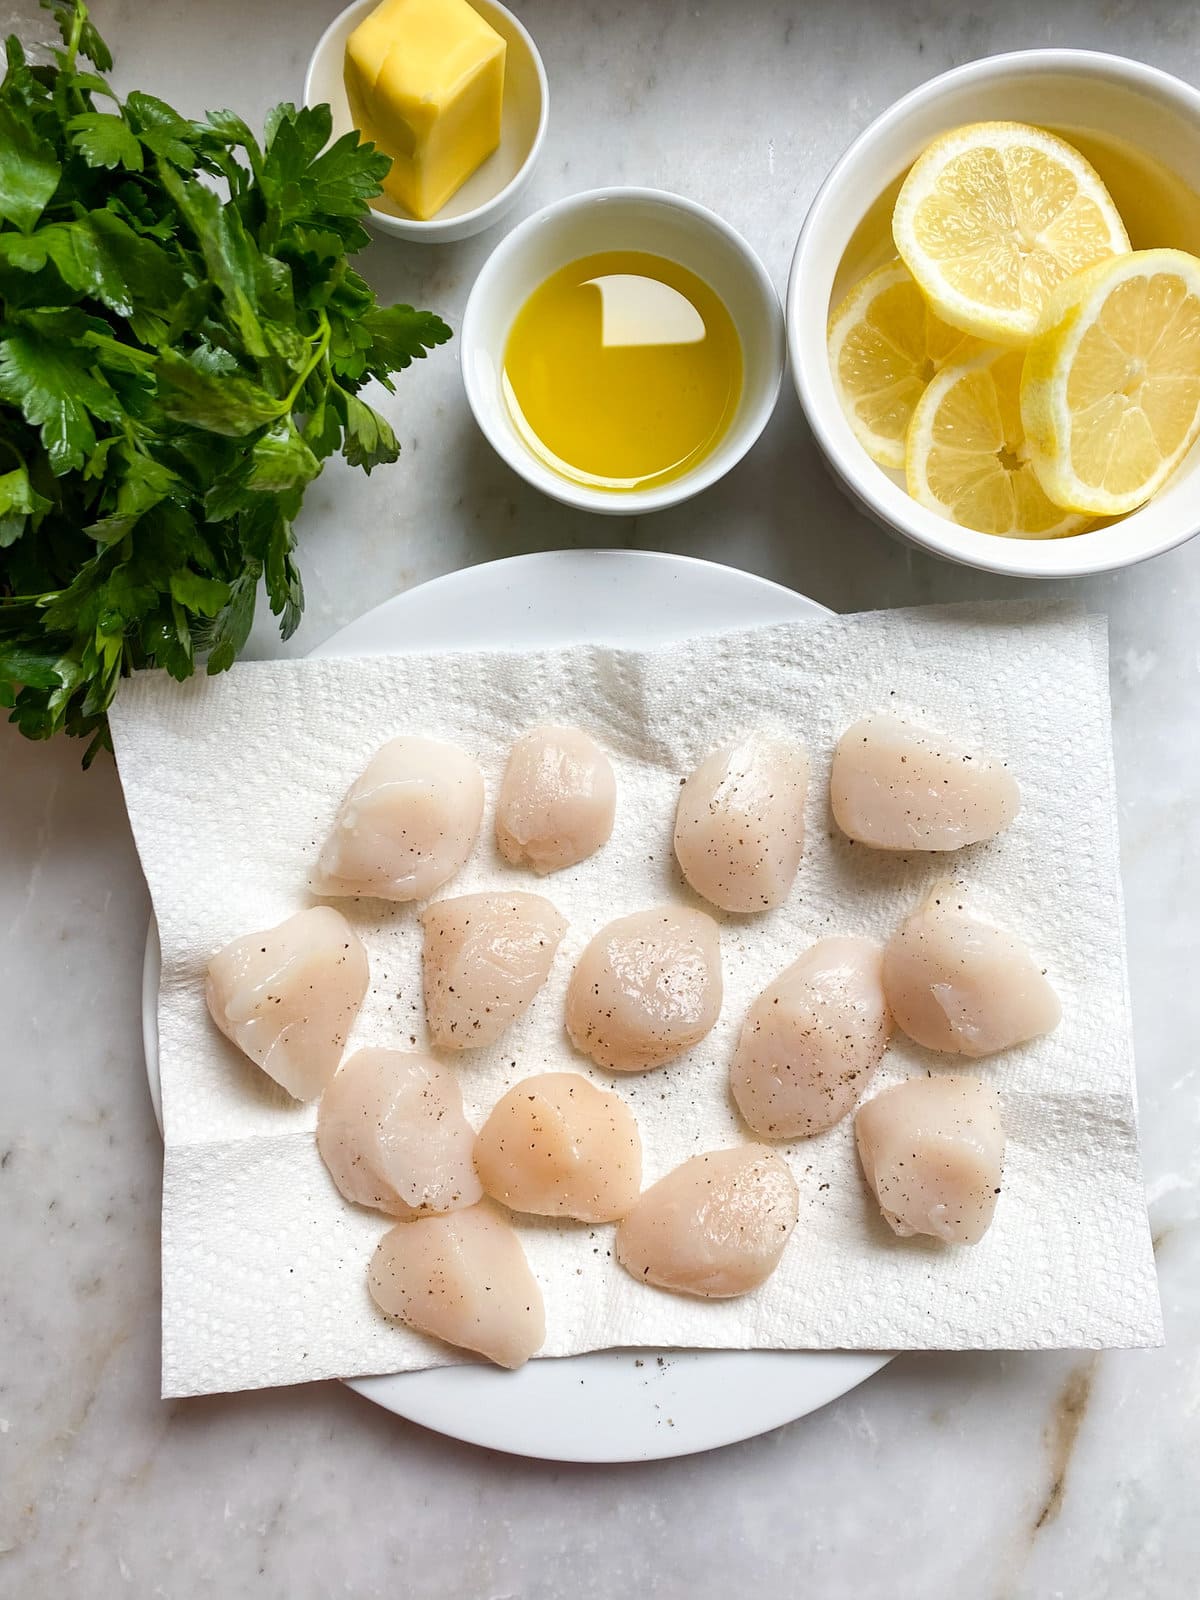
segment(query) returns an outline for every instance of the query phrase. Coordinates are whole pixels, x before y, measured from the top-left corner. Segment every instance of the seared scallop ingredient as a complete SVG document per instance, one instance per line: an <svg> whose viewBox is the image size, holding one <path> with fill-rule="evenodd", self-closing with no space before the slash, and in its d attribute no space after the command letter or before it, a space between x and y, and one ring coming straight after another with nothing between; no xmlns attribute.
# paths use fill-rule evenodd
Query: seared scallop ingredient
<svg viewBox="0 0 1200 1600"><path fill-rule="evenodd" d="M883 965L884 989L895 1023L914 1041L930 1049L973 1057L988 1056L1054 1030L1061 1018L1061 1006L1038 962L1017 936L970 913L953 882L936 884L923 904L902 924L886 946Z"/></svg>
<svg viewBox="0 0 1200 1600"><path fill-rule="evenodd" d="M420 914L424 933L423 969L426 1011L431 1038L437 1047L454 1051L493 1044L511 1023L524 1013L546 980L567 923L548 900L536 894L514 891L466 895L437 901Z"/></svg>
<svg viewBox="0 0 1200 1600"><path fill-rule="evenodd" d="M477 764L456 746L423 737L399 737L381 747L343 800L309 881L313 893L328 896L375 897L402 902L427 897L461 869L475 844L483 812L484 788Z"/></svg>
<svg viewBox="0 0 1200 1600"><path fill-rule="evenodd" d="M318 1149L339 1190L348 1200L401 1217L471 1206L483 1197L472 1159L475 1133L464 1117L460 1087L452 1073L428 1055L369 1047L358 1051L345 1062L324 1092L319 1105L316 1135Z"/></svg>
<svg viewBox="0 0 1200 1600"><path fill-rule="evenodd" d="M497 800L496 837L500 852L510 864L528 866L540 874L551 873L585 860L607 842L613 829L617 787L609 757L589 735L574 727L548 725L529 730L514 741Z"/></svg>
<svg viewBox="0 0 1200 1600"><path fill-rule="evenodd" d="M540 1291L514 1228L484 1206L399 1223L382 1237L370 1264L368 1280L371 1294L382 1311L421 1332L482 1355L503 1368L518 1368L540 1348L545 1338L544 1307Z"/></svg>
<svg viewBox="0 0 1200 1600"><path fill-rule="evenodd" d="M368 962L365 949L344 917L331 907L317 907L297 913L274 928L235 939L212 958L207 971L206 1000L213 1019L224 1034L294 1098L303 1101L317 1097L334 1074L368 986Z"/></svg>
<svg viewBox="0 0 1200 1600"><path fill-rule="evenodd" d="M597 1223L622 1217L638 1199L641 1182L641 1145L637 1124L629 1107L614 1093L602 1090L577 1073L547 1073L522 1080L497 1103L481 1130L475 1149L475 1165L487 1193L515 1210Z"/></svg>
<svg viewBox="0 0 1200 1600"><path fill-rule="evenodd" d="M683 784L678 798L673 845L683 876L696 893L724 910L742 913L760 912L783 904L796 877L804 843L804 809L808 772L807 754L799 745L756 732L711 753Z"/></svg>
<svg viewBox="0 0 1200 1600"><path fill-rule="evenodd" d="M1000 1192L1005 1149L999 1094L994 1088L974 1078L943 1074L912 1079L882 1091L860 1107L855 1118L856 1139L863 1171L889 1226L899 1235L927 1234L949 1243L976 1244L989 1228Z"/></svg>
<svg viewBox="0 0 1200 1600"><path fill-rule="evenodd" d="M1000 761L970 750L937 733L911 725L887 713L866 716L845 732L836 747L830 778L831 805L837 825L850 838L877 849L892 851L950 851L994 837L1015 818L1021 806L1018 784Z"/></svg>
<svg viewBox="0 0 1200 1600"><path fill-rule="evenodd" d="M722 998L719 935L716 923L702 911L666 906L616 919L599 932L582 953L571 979L566 998L566 1027L575 1047L601 1066L618 1071L639 1071L656 1067L685 1053L709 1032L718 1018Z"/></svg>
<svg viewBox="0 0 1200 1600"><path fill-rule="evenodd" d="M617 1227L617 1259L638 1281L706 1298L730 1298L758 1287L777 1266L798 1217L798 1190L787 1164L777 1153L760 1146L749 1145L700 1154L681 1164L646 1191Z"/></svg>
<svg viewBox="0 0 1200 1600"><path fill-rule="evenodd" d="M832 1126L853 1108L886 1050L891 1024L882 986L882 949L865 938L833 937L818 941L772 983L751 1006L743 1026L731 1070L732 1094L747 1124L755 1133L772 1138L808 1137Z"/></svg>

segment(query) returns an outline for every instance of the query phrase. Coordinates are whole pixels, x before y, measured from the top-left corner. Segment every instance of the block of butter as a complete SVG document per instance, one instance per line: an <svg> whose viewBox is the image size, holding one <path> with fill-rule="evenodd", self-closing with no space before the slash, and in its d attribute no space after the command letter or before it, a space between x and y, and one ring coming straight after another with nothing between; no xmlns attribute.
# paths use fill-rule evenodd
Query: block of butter
<svg viewBox="0 0 1200 1600"><path fill-rule="evenodd" d="M431 218L499 144L506 42L465 0L383 0L348 37L345 60L345 80L352 118L359 132L394 159L384 183L386 192L420 220Z"/></svg>

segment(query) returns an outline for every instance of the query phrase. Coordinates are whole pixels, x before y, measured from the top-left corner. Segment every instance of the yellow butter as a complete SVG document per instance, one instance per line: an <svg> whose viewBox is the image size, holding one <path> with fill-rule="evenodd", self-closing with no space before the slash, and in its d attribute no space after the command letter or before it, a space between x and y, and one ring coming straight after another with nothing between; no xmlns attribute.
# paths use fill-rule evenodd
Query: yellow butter
<svg viewBox="0 0 1200 1600"><path fill-rule="evenodd" d="M359 132L394 159L384 183L385 191L420 220L432 217L499 144L506 42L465 0L383 0L351 34L346 46L345 81L352 117Z"/></svg>

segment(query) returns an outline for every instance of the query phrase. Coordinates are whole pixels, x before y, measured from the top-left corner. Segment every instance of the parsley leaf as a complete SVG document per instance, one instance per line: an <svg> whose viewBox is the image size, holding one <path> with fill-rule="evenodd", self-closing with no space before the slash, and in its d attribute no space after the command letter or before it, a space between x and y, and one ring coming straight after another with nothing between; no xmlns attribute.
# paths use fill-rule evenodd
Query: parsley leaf
<svg viewBox="0 0 1200 1600"><path fill-rule="evenodd" d="M87 112L75 115L67 124L73 143L90 166L100 168L123 167L133 171L141 171L143 166L143 151L137 137L122 117L109 113Z"/></svg>
<svg viewBox="0 0 1200 1600"><path fill-rule="evenodd" d="M321 464L289 415L259 436L255 443L251 457L251 470L247 480L247 488L262 493L280 492L304 486L321 471Z"/></svg>
<svg viewBox="0 0 1200 1600"><path fill-rule="evenodd" d="M208 636L209 652L207 662L207 672L212 675L228 669L244 646L253 622L257 584L261 571L261 563L253 560L233 583L229 600L218 614L216 623Z"/></svg>
<svg viewBox="0 0 1200 1600"><path fill-rule="evenodd" d="M0 105L0 217L27 231L34 226L57 189L62 170L53 147L42 140L33 124L18 117L7 105Z"/></svg>
<svg viewBox="0 0 1200 1600"><path fill-rule="evenodd" d="M172 574L170 581L170 594L180 605L205 617L216 617L231 600L231 590L228 584L185 569Z"/></svg>
<svg viewBox="0 0 1200 1600"><path fill-rule="evenodd" d="M163 349L159 354L156 367L161 403L166 414L171 419L232 437L246 436L276 417L279 409L278 402L262 388L245 378L206 369L202 350L185 356L172 349Z"/></svg>
<svg viewBox="0 0 1200 1600"><path fill-rule="evenodd" d="M361 326L372 338L372 369L379 378L390 385L389 374L407 368L413 360L425 358L429 349L449 340L452 332L434 313L416 310L406 305L395 305L388 308L371 307L362 317Z"/></svg>
<svg viewBox="0 0 1200 1600"><path fill-rule="evenodd" d="M34 490L27 470L22 466L0 476L0 548L10 545L24 533L29 519L49 509L51 502Z"/></svg>
<svg viewBox="0 0 1200 1600"><path fill-rule="evenodd" d="M399 454L399 445L391 428L385 419L351 392L339 389L335 403L343 418L344 435L343 454L350 465L362 467L368 474L374 466L395 461Z"/></svg>
<svg viewBox="0 0 1200 1600"><path fill-rule="evenodd" d="M19 407L27 423L40 428L42 443L55 476L82 467L85 455L97 442L92 419L117 422L122 412L116 396L76 348L59 344L31 329L18 329L0 343L0 398Z"/></svg>

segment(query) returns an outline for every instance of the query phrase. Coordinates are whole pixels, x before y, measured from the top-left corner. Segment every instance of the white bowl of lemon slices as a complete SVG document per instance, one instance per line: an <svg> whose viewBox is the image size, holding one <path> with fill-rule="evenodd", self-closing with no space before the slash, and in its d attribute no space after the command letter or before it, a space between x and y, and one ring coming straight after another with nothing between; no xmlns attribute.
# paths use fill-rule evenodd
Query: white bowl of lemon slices
<svg viewBox="0 0 1200 1600"><path fill-rule="evenodd" d="M788 288L787 329L793 377L809 423L834 474L864 508L900 537L961 564L1027 577L1061 577L1124 567L1178 545L1200 530L1200 92L1165 73L1128 59L1073 50L1039 50L987 58L938 76L896 103L851 144L816 196L797 245Z"/></svg>

